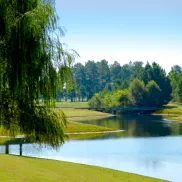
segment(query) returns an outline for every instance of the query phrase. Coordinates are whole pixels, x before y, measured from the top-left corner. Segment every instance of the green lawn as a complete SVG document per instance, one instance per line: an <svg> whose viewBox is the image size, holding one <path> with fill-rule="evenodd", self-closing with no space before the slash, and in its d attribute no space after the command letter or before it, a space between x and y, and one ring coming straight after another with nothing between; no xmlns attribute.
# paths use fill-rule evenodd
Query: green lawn
<svg viewBox="0 0 182 182"><path fill-rule="evenodd" d="M173 121L177 121L181 123L182 123L182 115L178 116L171 116L167 117L167 119Z"/></svg>
<svg viewBox="0 0 182 182"><path fill-rule="evenodd" d="M176 121L181 122L182 122L182 106L180 105L168 104L165 108L157 111L152 114L159 114L164 115L164 117L168 120Z"/></svg>
<svg viewBox="0 0 182 182"><path fill-rule="evenodd" d="M117 129L114 128L109 128L95 125L89 124L85 124L77 122L73 122L72 121L68 122L66 130L67 133L71 133L88 132L99 132L112 131ZM99 133L99 134L97 133L93 134L95 133L91 133L89 134L83 134L85 135L81 134L79 135L69 134L68 137L69 140L80 140L84 139L95 138L100 137L104 135L103 133Z"/></svg>
<svg viewBox="0 0 182 182"><path fill-rule="evenodd" d="M93 119L97 119L106 117L111 116L111 114L95 111L90 110L86 109L82 109L68 108L60 108L59 110L63 111L66 115L69 121L70 120L77 121L92 119L93 121Z"/></svg>
<svg viewBox="0 0 182 182"><path fill-rule="evenodd" d="M174 105L168 105L163 109L159 110L153 113L155 114L159 114L172 115L182 115L182 106Z"/></svg>
<svg viewBox="0 0 182 182"><path fill-rule="evenodd" d="M68 121L65 133L69 133L67 140L74 139L75 139L79 140L84 139L94 138L99 137L104 135L102 133L98 134L99 133L93 134L95 133L88 134L72 135L71 133L88 132L101 132L117 130L115 128L111 128L105 127L89 124L80 123L78 122ZM0 144L3 144L7 142L8 140L11 143L18 143L19 141L18 139L4 138L0 138ZM2 133L1 128L0 130L0 135L5 135L5 133Z"/></svg>
<svg viewBox="0 0 182 182"><path fill-rule="evenodd" d="M109 114L95 111L78 109L70 108L63 108L61 109L67 116L69 121L67 125L66 131L67 133L84 132L93 132L112 131L117 129L115 128L111 128L94 125L77 122L74 121L88 120L91 119L97 119L107 117L109 116ZM105 134L100 134L96 133L96 134L91 133L93 134L77 135L68 135L68 139L83 139L96 138L104 135Z"/></svg>
<svg viewBox="0 0 182 182"><path fill-rule="evenodd" d="M82 123L70 121L71 122L68 122L66 130L67 133L83 132L97 132L108 131L112 131L117 129L113 128L109 128L95 125Z"/></svg>
<svg viewBox="0 0 182 182"><path fill-rule="evenodd" d="M123 172L118 171L105 168L97 167L86 165L77 164L66 162L50 160L42 159L31 158L6 155L0 155L0 182L7 182L11 181L16 182L55 182L109 182L161 182L165 180L159 180L154 178L146 177L134 174Z"/></svg>
<svg viewBox="0 0 182 182"><path fill-rule="evenodd" d="M69 120L67 124L66 131L64 132L69 133L69 134L67 139L70 140L70 139L74 140L75 139L79 140L84 139L95 138L105 135L101 133L97 134L99 133L93 134L95 133L87 134L73 135L70 133L87 132L97 132L112 131L117 129L115 128L111 128L105 127L89 124L82 123L70 121ZM0 138L0 144L3 144L7 142L14 143L19 143L19 141L18 139L4 138ZM6 134L6 133L1 127L0 129L0 135L5 136Z"/></svg>
<svg viewBox="0 0 182 182"><path fill-rule="evenodd" d="M59 107L65 107L68 108L66 107L73 108L89 108L88 103L89 102L72 102L66 101L68 102L56 102L56 106Z"/></svg>

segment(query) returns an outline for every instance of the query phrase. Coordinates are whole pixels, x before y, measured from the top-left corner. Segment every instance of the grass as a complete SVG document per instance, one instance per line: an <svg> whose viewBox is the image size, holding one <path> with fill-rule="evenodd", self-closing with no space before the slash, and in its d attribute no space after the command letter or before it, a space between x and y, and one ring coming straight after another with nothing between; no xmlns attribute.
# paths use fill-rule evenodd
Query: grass
<svg viewBox="0 0 182 182"><path fill-rule="evenodd" d="M89 124L82 123L70 121L68 121L65 133L71 133L88 132L101 132L117 130L115 128L111 128L100 126ZM105 135L101 133L102 134L94 133L96 134L93 133L89 134L84 134L77 135L69 134L68 136L68 140L73 140L90 139L95 138ZM25 143L22 139L4 138L0 138L0 144L8 143L17 144L15 143L20 143L20 140L22 140L21 142ZM0 135L6 135L3 129L1 127L0 130ZM26 144L27 141L25 141ZM4 132L1 132L2 131Z"/></svg>
<svg viewBox="0 0 182 182"><path fill-rule="evenodd" d="M87 132L101 132L117 130L114 128L109 128L95 125L89 124L80 123L78 122L68 121L66 131L64 132L68 133L72 133ZM101 133L102 134L94 133L96 134L93 133L89 134L84 134L77 135L69 134L68 136L68 140L75 140L88 139L95 138L105 135ZM9 143L15 144L20 142L22 140L21 142L23 142L24 144L23 140L21 139L6 138L0 138L0 144ZM0 131L0 135L2 135L1 130ZM27 141L24 142L26 143Z"/></svg>
<svg viewBox="0 0 182 182"><path fill-rule="evenodd" d="M95 111L93 111L85 109L66 108L61 108L61 109L66 115L68 119L67 127L66 129L66 133L85 132L96 132L109 131L116 130L116 128L111 128L105 127L89 124L82 123L76 122L74 121L78 121L85 120L102 118L110 116L109 114ZM70 135L69 139L78 139L93 138L104 135L102 134L88 134L84 136L83 135L73 136ZM9 135L6 133L8 132L3 129L3 127L0 127L0 135L4 136ZM6 139L0 138L0 143L4 143L3 140L6 140L7 142L7 137Z"/></svg>
<svg viewBox="0 0 182 182"><path fill-rule="evenodd" d="M83 140L94 139L104 136L104 133L93 133L89 134L83 134L85 135L81 134L77 134L77 135L70 134L68 140Z"/></svg>
<svg viewBox="0 0 182 182"><path fill-rule="evenodd" d="M172 104L168 104L168 105L164 107L164 108L153 113L154 114L159 114L164 115L164 117L168 120L181 122L182 124L182 106L180 105Z"/></svg>
<svg viewBox="0 0 182 182"><path fill-rule="evenodd" d="M66 130L67 133L71 133L88 132L100 132L111 131L116 130L115 128L111 128L99 126L95 125L76 122L71 121L69 122L68 122ZM76 140L91 139L100 137L104 135L105 134L99 133L101 134L96 133L93 133L89 134L79 134L77 135L69 134L68 137L69 140Z"/></svg>
<svg viewBox="0 0 182 182"><path fill-rule="evenodd" d="M66 130L67 133L71 133L84 132L96 132L111 131L116 130L116 129L104 127L103 126L99 126L95 125L82 123L70 121L71 122L68 122Z"/></svg>
<svg viewBox="0 0 182 182"><path fill-rule="evenodd" d="M69 108L67 107L72 108L89 108L88 103L89 102L72 102L66 101L68 102L63 101L65 102L56 102L56 106L58 107L62 107Z"/></svg>
<svg viewBox="0 0 182 182"><path fill-rule="evenodd" d="M167 119L173 121L177 121L181 123L182 123L182 116L169 116L171 117L167 117Z"/></svg>
<svg viewBox="0 0 182 182"><path fill-rule="evenodd" d="M168 105L162 109L155 112L154 113L154 114L158 114L173 115L182 115L182 106L174 105Z"/></svg>
<svg viewBox="0 0 182 182"><path fill-rule="evenodd" d="M112 131L117 129L115 128L111 128L100 126L89 124L82 123L76 122L75 121L87 120L91 119L91 120L95 119L104 118L110 116L109 114L95 111L93 111L85 109L83 110L84 109L66 108L61 108L61 110L65 113L68 118L69 121L67 125L66 132L68 133L87 132L93 132ZM73 139L71 140L77 139L75 140L87 139L96 138L104 135L105 134L100 134L96 133L96 134L91 133L93 134L77 135L69 135L69 139Z"/></svg>
<svg viewBox="0 0 182 182"><path fill-rule="evenodd" d="M157 114L164 115L164 118L168 119L166 120L176 121L182 123L182 107L181 105L173 104L169 104L167 105L162 109L155 112L152 114Z"/></svg>
<svg viewBox="0 0 182 182"><path fill-rule="evenodd" d="M87 120L92 119L90 120L103 118L111 116L111 114L95 111L90 110L86 109L82 109L70 108L61 108L60 110L64 112L66 115L68 119L68 120L79 121L83 120Z"/></svg>
<svg viewBox="0 0 182 182"><path fill-rule="evenodd" d="M80 182L84 181L89 182L107 182L105 181L114 182L132 182L130 181L137 182L160 182L165 181L153 178L146 177L134 174L123 172L118 171L105 168L98 167L86 165L77 164L66 162L50 160L25 157L12 156L8 155L0 155L0 182L8 182L13 180L13 182L36 182L34 181L43 182L55 182L59 181L70 182Z"/></svg>

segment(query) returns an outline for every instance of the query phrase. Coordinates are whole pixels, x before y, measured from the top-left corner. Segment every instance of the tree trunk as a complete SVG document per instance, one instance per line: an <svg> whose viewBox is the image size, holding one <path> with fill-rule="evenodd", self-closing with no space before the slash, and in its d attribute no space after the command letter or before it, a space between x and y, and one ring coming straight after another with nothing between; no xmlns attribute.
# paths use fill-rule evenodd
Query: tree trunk
<svg viewBox="0 0 182 182"><path fill-rule="evenodd" d="M22 142L20 145L20 156L22 156Z"/></svg>
<svg viewBox="0 0 182 182"><path fill-rule="evenodd" d="M8 154L9 154L9 146L10 145L6 144L5 149L5 153Z"/></svg>

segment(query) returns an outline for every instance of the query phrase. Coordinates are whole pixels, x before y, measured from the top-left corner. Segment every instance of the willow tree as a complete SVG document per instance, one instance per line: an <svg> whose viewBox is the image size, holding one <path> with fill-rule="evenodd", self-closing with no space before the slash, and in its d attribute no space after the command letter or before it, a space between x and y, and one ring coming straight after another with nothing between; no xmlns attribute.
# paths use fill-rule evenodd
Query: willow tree
<svg viewBox="0 0 182 182"><path fill-rule="evenodd" d="M9 134L14 136L18 131L34 141L51 145L53 147L58 147L65 139L64 128L66 120L65 115L56 113L54 109L55 105L55 99L58 88L63 87L65 81L68 86L70 82L70 67L76 53L73 51L69 51L63 47L59 38L65 34L58 24L58 17L55 10L55 4L54 0L0 0L0 126L11 132ZM40 98L42 102L39 105Z"/></svg>

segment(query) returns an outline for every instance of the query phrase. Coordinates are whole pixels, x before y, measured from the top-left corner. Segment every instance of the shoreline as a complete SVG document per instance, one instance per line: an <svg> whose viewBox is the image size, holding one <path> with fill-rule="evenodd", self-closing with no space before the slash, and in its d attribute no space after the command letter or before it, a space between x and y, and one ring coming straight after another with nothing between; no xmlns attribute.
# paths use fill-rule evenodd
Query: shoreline
<svg viewBox="0 0 182 182"><path fill-rule="evenodd" d="M152 182L167 182L168 180L161 179L142 175L128 172L125 172L118 170L91 165L85 164L55 160L42 158L30 157L23 157L12 155L8 155L0 154L1 165L0 176L1 181L11 181L12 179L16 182L17 181L25 181L25 177L27 181L43 181L47 182L56 181L63 181L67 182L72 181L76 182L85 181L89 182L96 181L114 181L112 182L128 181L141 182L139 181ZM15 165L12 165L12 163L19 167L15 169Z"/></svg>

